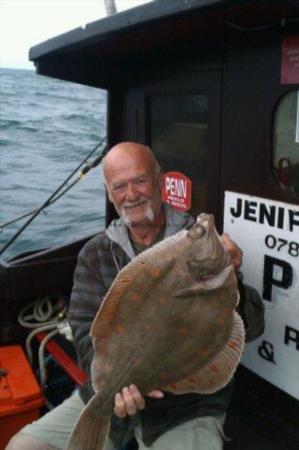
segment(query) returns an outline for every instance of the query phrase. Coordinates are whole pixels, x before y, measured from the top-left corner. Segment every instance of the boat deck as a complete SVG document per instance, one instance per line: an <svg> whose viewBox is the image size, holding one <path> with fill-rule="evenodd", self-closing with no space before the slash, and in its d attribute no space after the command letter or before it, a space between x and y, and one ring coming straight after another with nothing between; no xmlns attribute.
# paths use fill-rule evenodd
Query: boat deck
<svg viewBox="0 0 299 450"><path fill-rule="evenodd" d="M279 389L275 388L247 370L241 367L236 378L236 382L234 394L225 425L225 432L232 440L224 444L224 450L297 450L299 447L299 414L298 407L295 400L287 395L283 395Z"/></svg>

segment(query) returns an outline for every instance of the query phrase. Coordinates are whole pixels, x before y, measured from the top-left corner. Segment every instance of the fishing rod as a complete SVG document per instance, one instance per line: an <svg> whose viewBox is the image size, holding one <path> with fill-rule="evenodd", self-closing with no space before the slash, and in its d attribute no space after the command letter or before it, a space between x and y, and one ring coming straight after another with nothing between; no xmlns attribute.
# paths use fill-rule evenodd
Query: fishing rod
<svg viewBox="0 0 299 450"><path fill-rule="evenodd" d="M5 228L10 225L19 221L33 214L37 211L38 211L38 207L34 209L29 211L9 221L2 224L0 224L0 233ZM60 198L68 191L79 181L81 180L81 173L80 176L75 180L61 193L51 200L47 206L48 207L53 204Z"/></svg>
<svg viewBox="0 0 299 450"><path fill-rule="evenodd" d="M108 149L106 145L101 154L90 164L85 166L81 171L79 177L72 184L68 186L61 192L60 192L68 182L74 175L86 162L95 152L103 143L106 139L106 136L101 139L101 140L76 168L72 172L66 179L42 205L38 208L20 217L21 218L27 217L28 215L32 215L25 223L12 237L0 250L0 257L7 249L29 225L43 210L52 204L60 198L88 173L88 171L95 167L100 163L107 152ZM15 220L10 222L11 223L16 222L16 218Z"/></svg>
<svg viewBox="0 0 299 450"><path fill-rule="evenodd" d="M47 207L53 204L63 196L81 180L82 180L89 171L90 170L95 167L100 163L102 158L102 153L100 156L95 159L92 163L85 166L81 171L77 179L76 179L69 185L59 194L51 200L47 206ZM0 224L0 233L5 228L10 225L19 221L29 216L30 216L38 210L38 208L29 211L9 221L2 224ZM104 148L104 153L106 150L106 148Z"/></svg>

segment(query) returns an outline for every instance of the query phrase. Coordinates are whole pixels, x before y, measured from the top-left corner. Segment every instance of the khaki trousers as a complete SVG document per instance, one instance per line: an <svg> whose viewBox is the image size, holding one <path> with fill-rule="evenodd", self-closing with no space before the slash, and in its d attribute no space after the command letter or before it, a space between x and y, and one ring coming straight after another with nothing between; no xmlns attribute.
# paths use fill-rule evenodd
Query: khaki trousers
<svg viewBox="0 0 299 450"><path fill-rule="evenodd" d="M224 416L218 418L212 417L203 417L194 419L176 427L164 434L154 442L151 447L146 447L142 441L140 424L135 429L135 436L139 445L139 450L222 450L223 446L223 437L222 427L224 420ZM24 433L62 450L66 448L67 441L75 422L84 406L77 391L71 397L66 400L60 405L39 419L21 430ZM105 450L120 450L115 448L110 439L106 445Z"/></svg>

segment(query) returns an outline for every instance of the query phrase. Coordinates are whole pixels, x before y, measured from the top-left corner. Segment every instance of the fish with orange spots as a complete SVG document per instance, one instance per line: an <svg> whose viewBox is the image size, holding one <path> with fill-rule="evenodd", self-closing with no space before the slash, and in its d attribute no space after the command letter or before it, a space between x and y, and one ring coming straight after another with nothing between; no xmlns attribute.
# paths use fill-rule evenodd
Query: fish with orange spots
<svg viewBox="0 0 299 450"><path fill-rule="evenodd" d="M239 297L234 269L214 225L213 215L201 214L190 230L183 230L148 249L132 260L117 276L104 299L91 327L94 350L91 374L95 394L85 407L76 423L68 444L68 450L103 450L109 432L111 415L113 414L115 394L125 386L135 384L143 395L158 389L178 394L194 392L208 394L223 388L231 379L240 360L244 344L244 328L241 318L235 310Z"/></svg>

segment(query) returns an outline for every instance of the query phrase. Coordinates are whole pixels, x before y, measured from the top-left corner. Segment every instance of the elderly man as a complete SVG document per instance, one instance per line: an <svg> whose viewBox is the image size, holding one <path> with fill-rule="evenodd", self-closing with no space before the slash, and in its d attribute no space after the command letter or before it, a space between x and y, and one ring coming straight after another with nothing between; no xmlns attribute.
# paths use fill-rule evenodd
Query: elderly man
<svg viewBox="0 0 299 450"><path fill-rule="evenodd" d="M189 214L176 212L167 205L162 204L160 190L161 179L159 166L149 148L138 143L126 142L117 145L110 150L103 160L105 184L110 201L114 204L120 218L112 223L109 228L90 240L80 252L75 274L68 319L72 328L80 365L89 374L93 351L89 331L91 324L104 296L119 271L136 255L162 239L192 225L194 220ZM117 450L135 435L141 449L145 449L145 444L153 449L185 450L218 450L222 448L222 428L231 393L231 383L214 395L202 395L194 394L174 395L156 390L149 393L146 399L140 394L138 387L133 385L125 387L115 397L115 405L109 441L106 445L106 450ZM6 450L38 449L47 450L64 448L73 426L83 407L93 394L89 378L82 389L36 422L26 427L12 439ZM247 329L251 337L256 337L262 330L262 326L255 327L256 319L250 314L244 315L250 308L246 308L245 298L241 298L240 307L246 321ZM222 239L230 254L232 262L237 270L241 264L242 253L226 234Z"/></svg>

